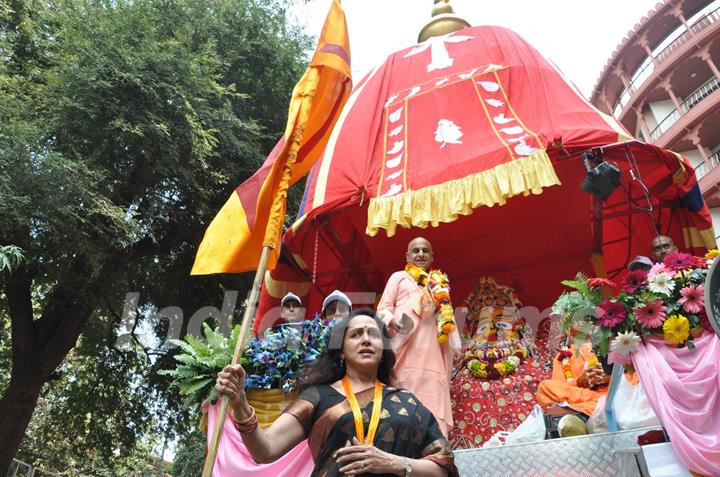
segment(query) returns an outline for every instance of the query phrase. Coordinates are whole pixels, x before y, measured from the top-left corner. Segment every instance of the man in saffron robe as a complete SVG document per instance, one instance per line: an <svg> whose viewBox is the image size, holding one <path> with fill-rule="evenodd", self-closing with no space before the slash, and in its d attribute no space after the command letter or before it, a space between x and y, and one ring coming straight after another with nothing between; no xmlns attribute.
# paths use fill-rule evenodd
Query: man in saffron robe
<svg viewBox="0 0 720 477"><path fill-rule="evenodd" d="M439 424L442 432L446 436L453 423L450 395L450 377L454 356L460 351L460 340L456 328L451 332L446 342L442 343L438 340L438 327L436 319L438 308L427 286L421 286L408 270L415 271L420 269L430 273L434 253L428 240L418 236L409 243L406 255L407 269L393 273L388 281L378 306L377 313L389 327L394 336L391 342L397 358L395 369L397 386L408 390L417 396L423 404L433 413Z"/></svg>
<svg viewBox="0 0 720 477"><path fill-rule="evenodd" d="M567 349L560 352L553 362L553 374L550 380L541 381L537 393L537 400L540 405L546 408L556 405L564 404L577 411L590 416L597 406L600 397L607 394L608 390L609 376L606 375L591 348L591 344L587 343L577 348L573 344Z"/></svg>

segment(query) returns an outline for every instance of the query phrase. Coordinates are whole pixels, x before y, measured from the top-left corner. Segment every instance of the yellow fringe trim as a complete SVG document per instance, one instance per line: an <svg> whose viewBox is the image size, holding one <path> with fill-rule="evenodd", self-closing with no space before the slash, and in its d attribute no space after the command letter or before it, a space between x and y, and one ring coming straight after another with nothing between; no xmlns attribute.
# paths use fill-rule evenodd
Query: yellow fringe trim
<svg viewBox="0 0 720 477"><path fill-rule="evenodd" d="M454 222L461 215L471 215L474 209L482 205L490 207L496 204L504 205L507 198L519 195L540 194L543 188L560 184L549 157L544 150L532 155L516 159L479 173L414 191L410 190L394 196L373 198L369 200L367 235L372 236L376 235L381 227L385 229L388 237L394 236L397 225L405 228L416 227L425 228L429 225L436 227L440 223Z"/></svg>

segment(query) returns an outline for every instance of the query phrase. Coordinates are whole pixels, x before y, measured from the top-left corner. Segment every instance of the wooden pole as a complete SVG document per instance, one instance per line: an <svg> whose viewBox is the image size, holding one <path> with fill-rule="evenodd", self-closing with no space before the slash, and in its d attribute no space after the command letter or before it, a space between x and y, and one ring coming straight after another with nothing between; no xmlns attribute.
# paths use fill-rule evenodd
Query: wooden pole
<svg viewBox="0 0 720 477"><path fill-rule="evenodd" d="M251 329L255 316L263 279L267 266L268 259L271 247L265 246L263 249L252 287L242 321L238 342L236 346L231 364L235 364L239 363L242 352L247 344L248 336L248 330ZM229 403L227 396L222 396L220 408L216 418L213 434L203 468L202 477L211 477L217 454L219 443L227 414Z"/></svg>

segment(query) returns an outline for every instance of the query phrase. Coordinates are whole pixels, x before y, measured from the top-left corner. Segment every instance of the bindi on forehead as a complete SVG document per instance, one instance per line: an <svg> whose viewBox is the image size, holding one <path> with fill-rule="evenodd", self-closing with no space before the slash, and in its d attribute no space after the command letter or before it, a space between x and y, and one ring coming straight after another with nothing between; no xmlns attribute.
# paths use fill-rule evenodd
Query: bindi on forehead
<svg viewBox="0 0 720 477"><path fill-rule="evenodd" d="M369 317L362 317L358 316L351 321L348 326L347 330L352 331L360 329L377 328L377 324L373 318ZM367 322L365 319L362 318L367 318Z"/></svg>

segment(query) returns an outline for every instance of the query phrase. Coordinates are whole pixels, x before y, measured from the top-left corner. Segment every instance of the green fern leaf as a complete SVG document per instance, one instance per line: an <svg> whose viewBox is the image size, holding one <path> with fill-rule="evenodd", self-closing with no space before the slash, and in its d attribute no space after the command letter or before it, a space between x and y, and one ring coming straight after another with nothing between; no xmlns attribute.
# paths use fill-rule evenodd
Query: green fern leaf
<svg viewBox="0 0 720 477"><path fill-rule="evenodd" d="M185 339L189 345L193 348L195 354L199 356L206 356L210 354L210 350L207 345L203 342L199 340L194 336L190 334L185 336Z"/></svg>
<svg viewBox="0 0 720 477"><path fill-rule="evenodd" d="M226 345L225 340L222 334L211 328L207 323L203 323L203 327L204 333L207 339L207 343L208 347L212 350L217 350L225 348Z"/></svg>
<svg viewBox="0 0 720 477"><path fill-rule="evenodd" d="M183 395L194 393L213 382L214 382L214 378L202 376L197 378L205 378L199 380L195 382L186 383L182 383L178 388L180 389L180 394Z"/></svg>

